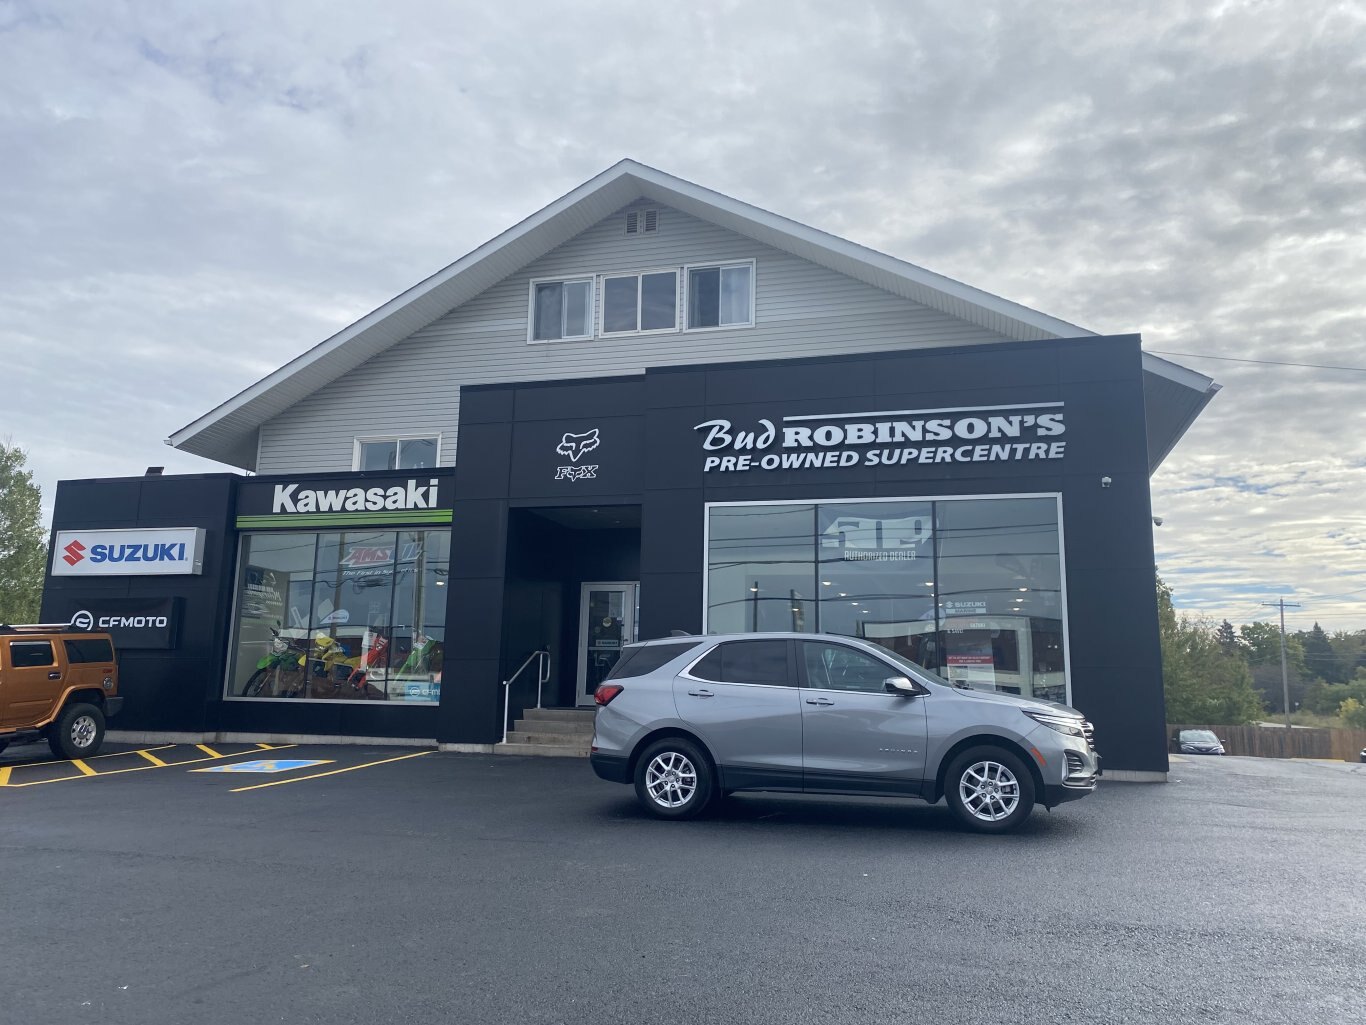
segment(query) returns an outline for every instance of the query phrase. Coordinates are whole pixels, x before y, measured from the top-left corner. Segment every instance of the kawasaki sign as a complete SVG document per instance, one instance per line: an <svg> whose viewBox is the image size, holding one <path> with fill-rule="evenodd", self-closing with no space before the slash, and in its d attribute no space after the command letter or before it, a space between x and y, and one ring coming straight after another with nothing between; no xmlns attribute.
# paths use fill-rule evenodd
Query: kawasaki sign
<svg viewBox="0 0 1366 1025"><path fill-rule="evenodd" d="M452 479L449 475L400 477L355 474L346 477L318 480L253 480L244 482L239 488L236 525L240 528L266 527L343 526L350 524L449 523L451 519Z"/></svg>

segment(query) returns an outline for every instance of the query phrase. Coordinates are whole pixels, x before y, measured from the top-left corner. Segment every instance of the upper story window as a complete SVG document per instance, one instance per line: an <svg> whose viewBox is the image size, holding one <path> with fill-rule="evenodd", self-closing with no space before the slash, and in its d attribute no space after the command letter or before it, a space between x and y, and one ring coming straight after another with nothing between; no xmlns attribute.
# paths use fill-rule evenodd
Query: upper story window
<svg viewBox="0 0 1366 1025"><path fill-rule="evenodd" d="M361 437L355 440L354 470L405 470L437 467L439 455L439 436Z"/></svg>
<svg viewBox="0 0 1366 1025"><path fill-rule="evenodd" d="M687 328L694 329L747 326L754 322L754 262L746 262L705 266L691 266L687 268Z"/></svg>
<svg viewBox="0 0 1366 1025"><path fill-rule="evenodd" d="M529 343L623 335L748 327L755 323L755 261L749 260L557 279L533 279L530 283Z"/></svg>
<svg viewBox="0 0 1366 1025"><path fill-rule="evenodd" d="M602 334L652 331L675 330L677 325L677 305L678 272L673 270L635 274L604 276L602 298Z"/></svg>
<svg viewBox="0 0 1366 1025"><path fill-rule="evenodd" d="M543 341L592 337L593 278L574 279L532 282L532 316L531 341Z"/></svg>

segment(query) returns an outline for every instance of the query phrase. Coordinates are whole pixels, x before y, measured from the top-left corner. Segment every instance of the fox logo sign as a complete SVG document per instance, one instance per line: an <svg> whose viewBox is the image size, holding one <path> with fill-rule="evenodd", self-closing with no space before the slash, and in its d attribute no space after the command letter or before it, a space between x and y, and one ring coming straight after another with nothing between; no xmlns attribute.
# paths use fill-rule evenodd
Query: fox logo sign
<svg viewBox="0 0 1366 1025"><path fill-rule="evenodd" d="M590 431L580 434L564 433L556 451L559 454L567 457L576 464L582 456L596 449L599 445L599 430L595 428Z"/></svg>

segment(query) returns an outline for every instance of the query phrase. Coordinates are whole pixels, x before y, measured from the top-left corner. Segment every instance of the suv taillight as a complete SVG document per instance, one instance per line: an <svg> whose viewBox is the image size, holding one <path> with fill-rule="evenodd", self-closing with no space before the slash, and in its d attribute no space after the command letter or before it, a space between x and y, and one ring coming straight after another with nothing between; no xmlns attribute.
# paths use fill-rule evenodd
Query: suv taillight
<svg viewBox="0 0 1366 1025"><path fill-rule="evenodd" d="M594 691L594 700L597 705L602 706L606 706L618 695L625 689L621 685L615 684L602 684Z"/></svg>

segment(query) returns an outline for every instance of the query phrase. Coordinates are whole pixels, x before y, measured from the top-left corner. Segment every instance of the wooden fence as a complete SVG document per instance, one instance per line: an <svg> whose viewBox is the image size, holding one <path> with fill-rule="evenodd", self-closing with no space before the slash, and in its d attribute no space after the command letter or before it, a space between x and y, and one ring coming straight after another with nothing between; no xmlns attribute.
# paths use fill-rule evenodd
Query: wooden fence
<svg viewBox="0 0 1366 1025"><path fill-rule="evenodd" d="M1223 742L1227 755L1243 755L1256 757L1333 759L1356 762L1366 745L1366 731L1353 729L1293 728L1257 726L1197 725L1169 725L1168 739L1181 729L1203 729L1212 731Z"/></svg>

